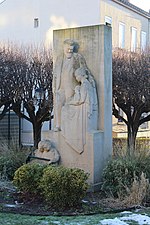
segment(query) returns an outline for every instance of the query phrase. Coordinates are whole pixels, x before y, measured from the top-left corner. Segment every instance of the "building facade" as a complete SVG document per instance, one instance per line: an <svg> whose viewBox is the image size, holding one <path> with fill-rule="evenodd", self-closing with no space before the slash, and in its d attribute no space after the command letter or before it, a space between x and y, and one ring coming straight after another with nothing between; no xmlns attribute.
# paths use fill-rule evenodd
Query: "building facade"
<svg viewBox="0 0 150 225"><path fill-rule="evenodd" d="M150 13L146 12L130 3L128 0L101 0L100 3L100 22L103 23L110 23L112 27L112 44L114 49L115 47L124 48L133 51L140 49L145 50L146 46L150 46Z"/></svg>
<svg viewBox="0 0 150 225"><path fill-rule="evenodd" d="M42 43L48 47L52 44L53 30L57 29L90 25L109 23L112 27L112 42L113 48L123 48L134 51L140 49L144 50L148 46L150 46L150 14L132 4L127 0L77 0L73 1L69 0L28 0L24 1L16 0L11 1L9 0L5 0L0 6L0 34L1 32L0 42L14 42L22 44L26 44L37 45ZM21 139L23 144L33 144L32 131L32 127L30 123L22 119L21 126ZM122 122L119 126L119 122L114 117L113 122L113 128L114 134L118 137L126 136L126 126ZM150 137L150 122L142 126L137 135ZM49 129L49 125L44 122L43 133L44 133Z"/></svg>
<svg viewBox="0 0 150 225"><path fill-rule="evenodd" d="M146 12L132 4L127 0L100 0L100 23L107 23L111 24L112 28L112 41L113 49L118 48L126 49L131 51L135 51L144 50L150 45L150 13ZM113 133L114 137L123 138L127 137L127 128L125 124L114 117L113 118ZM150 138L150 121L141 125L138 132L137 137ZM122 114L124 112L119 112Z"/></svg>

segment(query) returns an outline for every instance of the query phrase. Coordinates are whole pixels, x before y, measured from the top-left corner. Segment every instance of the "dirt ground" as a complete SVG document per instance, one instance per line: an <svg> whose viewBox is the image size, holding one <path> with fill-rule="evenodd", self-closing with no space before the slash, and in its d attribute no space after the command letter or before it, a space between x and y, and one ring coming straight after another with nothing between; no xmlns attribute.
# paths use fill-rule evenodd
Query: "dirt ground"
<svg viewBox="0 0 150 225"><path fill-rule="evenodd" d="M34 199L34 201L32 200L25 201L20 193L18 193L14 186L13 186L11 182L1 181L0 182L0 211L3 212L7 212L23 214L34 215L76 215L100 213L117 212L125 210L127 210L127 208L122 205L121 202L115 199L111 198L104 198L104 196L101 192L95 193L88 193L82 201L81 205L77 208L66 209L62 211L63 210L57 209L53 209L48 207L42 202L38 199L38 200ZM132 206L128 208L129 209L133 209L140 206Z"/></svg>

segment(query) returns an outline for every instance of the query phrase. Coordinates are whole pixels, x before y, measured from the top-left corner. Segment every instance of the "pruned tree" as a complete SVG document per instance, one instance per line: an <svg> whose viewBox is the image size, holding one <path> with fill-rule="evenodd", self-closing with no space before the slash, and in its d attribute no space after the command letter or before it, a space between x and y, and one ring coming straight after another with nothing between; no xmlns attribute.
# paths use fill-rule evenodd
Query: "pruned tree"
<svg viewBox="0 0 150 225"><path fill-rule="evenodd" d="M10 44L11 45L1 47L0 50L0 108L2 109L2 113L0 115L0 119L2 119L6 112L11 109L21 118L23 118L32 123L33 127L33 133L34 145L36 148L38 143L41 139L41 132L42 126L44 121L50 120L53 106L52 85L52 56L51 52L44 49L37 49L30 47L19 48ZM42 90L43 92L40 100L35 94L37 90L40 95Z"/></svg>
<svg viewBox="0 0 150 225"><path fill-rule="evenodd" d="M1 110L0 119L2 119L6 112L11 109L21 118L23 118L32 123L33 129L33 133L34 145L36 148L38 143L41 139L41 132L42 126L44 122L50 120L53 106L52 85L52 73L53 69L52 56L51 51L48 51L43 48L23 47L20 48L12 44L8 44L10 45L0 47L0 106ZM36 91L39 95L42 94L41 99L35 96Z"/></svg>
<svg viewBox="0 0 150 225"><path fill-rule="evenodd" d="M21 118L23 118L32 123L33 131L34 147L38 148L37 147L38 143L41 139L41 131L44 121L49 121L51 118L51 114L53 106L52 85L52 75L53 77L52 70L53 65L52 62L52 56L50 51L47 51L43 48L42 50L36 49L32 50L32 48L22 50L21 55L21 59L25 66L20 66L20 71L17 71L17 75L13 77L13 85L15 94L13 99L12 106L13 111ZM38 93L40 98L36 97Z"/></svg>
<svg viewBox="0 0 150 225"><path fill-rule="evenodd" d="M14 85L14 80L19 80L16 78L18 74L18 69L20 69L24 64L18 54L13 54L15 53L14 49L15 50L14 46L7 45L9 46L0 46L0 107L1 111L0 116L0 120L3 119L3 118L7 112L11 109L13 99L14 99L17 90Z"/></svg>
<svg viewBox="0 0 150 225"><path fill-rule="evenodd" d="M133 152L135 149L136 138L139 126L145 122L150 121L150 51L144 52L140 52L136 53L123 50L118 50L113 52L113 115L117 118L122 120L127 126L128 135L127 139L128 149L129 153ZM124 112L124 116L119 114L119 107ZM143 113L146 113L144 118Z"/></svg>

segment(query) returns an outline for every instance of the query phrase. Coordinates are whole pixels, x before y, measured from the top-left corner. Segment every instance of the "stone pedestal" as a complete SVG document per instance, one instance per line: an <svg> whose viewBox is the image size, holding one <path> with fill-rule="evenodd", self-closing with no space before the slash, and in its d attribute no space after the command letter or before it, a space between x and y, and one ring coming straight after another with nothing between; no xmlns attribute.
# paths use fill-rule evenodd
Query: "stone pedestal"
<svg viewBox="0 0 150 225"><path fill-rule="evenodd" d="M100 131L93 131L92 133L88 134L87 135L87 142L85 146L84 147L84 152L81 154L78 153L67 144L61 132L56 132L50 131L44 138L52 140L52 144L58 149L61 157L60 160L60 164L71 168L78 168L82 169L90 175L89 178L90 189L93 191L98 190L100 186L101 177L104 166L105 161L103 157L103 147L104 133Z"/></svg>

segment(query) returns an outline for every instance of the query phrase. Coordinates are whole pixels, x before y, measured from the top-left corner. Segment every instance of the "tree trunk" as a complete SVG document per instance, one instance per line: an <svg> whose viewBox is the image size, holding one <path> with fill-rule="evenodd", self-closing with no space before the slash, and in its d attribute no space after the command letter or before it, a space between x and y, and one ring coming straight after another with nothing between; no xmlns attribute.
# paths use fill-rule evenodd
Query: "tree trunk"
<svg viewBox="0 0 150 225"><path fill-rule="evenodd" d="M33 132L34 146L36 148L38 148L38 144L40 140L41 142L41 137L42 123L36 123L34 124L33 125Z"/></svg>
<svg viewBox="0 0 150 225"><path fill-rule="evenodd" d="M136 142L136 137L138 129L139 128L135 129L137 128L134 128L131 124L127 126L128 128L128 132L127 143L127 147L128 155L130 155L134 154L135 150Z"/></svg>

